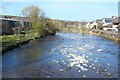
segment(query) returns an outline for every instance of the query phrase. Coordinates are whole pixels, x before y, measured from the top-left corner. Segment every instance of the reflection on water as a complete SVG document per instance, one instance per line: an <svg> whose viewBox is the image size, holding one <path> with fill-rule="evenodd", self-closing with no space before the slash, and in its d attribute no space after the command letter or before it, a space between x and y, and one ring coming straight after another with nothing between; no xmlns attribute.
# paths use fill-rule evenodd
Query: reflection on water
<svg viewBox="0 0 120 80"><path fill-rule="evenodd" d="M34 74L34 76L32 74L32 77L45 77L50 78L48 77L67 78L72 77L76 78L89 77L87 78L94 77L113 77L111 78L119 76L118 75L118 45L115 43L114 43L111 41L101 37L89 35L85 35L77 33L71 33L73 34L67 33L65 34L59 33L55 35L50 35L40 39L40 40L31 41L30 43L24 45L19 48L17 48L5 53L5 55L3 55L3 71L7 78L6 72L7 74L12 73L8 71L12 71L17 68L19 70L26 70L26 68L22 69L21 68L22 66L26 66L28 70L29 69L33 67L34 67L37 69L39 69L43 74L39 75L33 72L39 71L38 70L34 71L36 70L26 72L25 76L30 77L27 74L34 73ZM41 71L41 68L42 70L46 69L44 70L47 72ZM45 73L49 73L49 75ZM28 64L29 66L29 67L27 66ZM44 67L42 66L45 65ZM48 72L47 70L48 68Z"/></svg>

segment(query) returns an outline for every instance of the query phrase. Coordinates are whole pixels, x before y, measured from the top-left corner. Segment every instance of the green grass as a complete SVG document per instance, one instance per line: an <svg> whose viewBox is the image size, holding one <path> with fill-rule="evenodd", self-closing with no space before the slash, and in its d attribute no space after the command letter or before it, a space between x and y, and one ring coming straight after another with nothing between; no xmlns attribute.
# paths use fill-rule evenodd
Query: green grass
<svg viewBox="0 0 120 80"><path fill-rule="evenodd" d="M12 35L4 36L0 36L1 41L2 43L2 47L1 45L0 50L1 48L3 52L8 50L9 49L13 46L15 46L25 41L28 41L32 39L34 39L40 37L34 34L28 34L27 36L24 34L21 35L20 36L18 35Z"/></svg>
<svg viewBox="0 0 120 80"><path fill-rule="evenodd" d="M109 36L98 33L95 32L93 35L100 36L111 40L115 42L116 43L120 43L120 38L115 37L111 36Z"/></svg>

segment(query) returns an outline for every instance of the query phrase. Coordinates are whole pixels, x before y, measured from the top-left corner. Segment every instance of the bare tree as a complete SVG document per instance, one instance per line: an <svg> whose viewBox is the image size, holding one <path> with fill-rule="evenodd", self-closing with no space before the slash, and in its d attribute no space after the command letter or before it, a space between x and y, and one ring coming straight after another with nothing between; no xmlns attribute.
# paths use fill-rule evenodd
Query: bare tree
<svg viewBox="0 0 120 80"><path fill-rule="evenodd" d="M39 17L44 15L43 11L36 6L32 5L32 6L27 7L22 10L22 14L25 18L26 16L30 21L35 22L37 21L35 20L39 20Z"/></svg>
<svg viewBox="0 0 120 80"><path fill-rule="evenodd" d="M42 33L43 29L42 31L43 27L41 21L42 17L44 17L44 13L43 12L39 7L33 5L25 8L21 11L23 17L26 18L26 21L30 21L32 24L32 26L37 34L40 35L42 35L43 31Z"/></svg>

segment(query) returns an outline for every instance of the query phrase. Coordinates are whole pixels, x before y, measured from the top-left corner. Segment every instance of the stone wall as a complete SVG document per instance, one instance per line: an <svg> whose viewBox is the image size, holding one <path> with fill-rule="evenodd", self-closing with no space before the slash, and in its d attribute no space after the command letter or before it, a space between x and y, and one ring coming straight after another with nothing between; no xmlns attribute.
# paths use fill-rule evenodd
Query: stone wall
<svg viewBox="0 0 120 80"><path fill-rule="evenodd" d="M94 33L102 34L103 35L113 37L120 38L119 32L120 33L119 31L111 31L99 30L92 29L91 31Z"/></svg>
<svg viewBox="0 0 120 80"><path fill-rule="evenodd" d="M2 24L0 27L2 28L2 35L7 35L18 34L18 32L20 32L22 28L23 27L19 24L17 23L19 22L15 21L4 20L3 19Z"/></svg>
<svg viewBox="0 0 120 80"><path fill-rule="evenodd" d="M0 26L2 29L2 35L9 35L14 34L13 30L10 28L7 21L2 21L2 25Z"/></svg>

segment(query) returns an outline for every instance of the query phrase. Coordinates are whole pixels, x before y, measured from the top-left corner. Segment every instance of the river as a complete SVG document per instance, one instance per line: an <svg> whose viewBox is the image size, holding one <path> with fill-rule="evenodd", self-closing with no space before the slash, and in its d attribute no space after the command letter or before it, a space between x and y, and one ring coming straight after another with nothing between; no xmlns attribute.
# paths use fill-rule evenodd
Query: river
<svg viewBox="0 0 120 80"><path fill-rule="evenodd" d="M112 41L102 37L77 33L58 33L55 35L49 35L45 37L38 40L34 40L18 48L16 48L5 53L2 57L2 70L3 78L118 78L118 47L119 45L113 42Z"/></svg>

